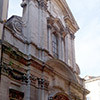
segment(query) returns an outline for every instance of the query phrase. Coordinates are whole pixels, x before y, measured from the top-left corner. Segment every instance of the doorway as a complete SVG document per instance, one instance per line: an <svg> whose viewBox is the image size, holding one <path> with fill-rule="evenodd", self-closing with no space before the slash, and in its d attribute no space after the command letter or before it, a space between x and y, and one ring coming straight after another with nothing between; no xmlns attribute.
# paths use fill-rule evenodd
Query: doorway
<svg viewBox="0 0 100 100"><path fill-rule="evenodd" d="M60 93L56 94L53 98L53 100L69 100L67 95L64 93Z"/></svg>

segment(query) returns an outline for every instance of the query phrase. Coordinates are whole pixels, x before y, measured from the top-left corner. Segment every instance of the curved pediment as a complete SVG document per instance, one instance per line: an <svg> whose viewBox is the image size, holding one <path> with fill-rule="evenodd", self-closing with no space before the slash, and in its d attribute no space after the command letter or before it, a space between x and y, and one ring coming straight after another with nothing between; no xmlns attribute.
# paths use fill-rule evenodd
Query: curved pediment
<svg viewBox="0 0 100 100"><path fill-rule="evenodd" d="M55 71L61 75L65 76L65 77L71 81L76 82L77 84L77 80L74 74L74 73L67 64L60 60L56 59L52 59L50 60L49 60L45 63L50 66L55 70L53 71Z"/></svg>

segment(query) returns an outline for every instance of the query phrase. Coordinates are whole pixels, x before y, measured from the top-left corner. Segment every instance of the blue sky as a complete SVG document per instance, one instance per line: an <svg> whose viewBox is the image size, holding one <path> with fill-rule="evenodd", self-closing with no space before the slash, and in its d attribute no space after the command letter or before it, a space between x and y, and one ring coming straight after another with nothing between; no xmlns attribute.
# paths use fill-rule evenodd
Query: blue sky
<svg viewBox="0 0 100 100"><path fill-rule="evenodd" d="M76 45L76 60L81 70L81 76L84 77L85 75L100 76L100 0L67 0L67 2L77 22L80 28L80 29L76 34L75 47Z"/></svg>
<svg viewBox="0 0 100 100"><path fill-rule="evenodd" d="M100 76L100 0L66 0L76 20L80 28L78 32L74 35L76 36L75 41L76 57L76 61L78 64L81 70L81 77L83 77L87 75L96 76ZM20 4L22 0L10 0L9 10L8 17L9 17L13 14L21 15L22 14L22 10L19 4Z"/></svg>

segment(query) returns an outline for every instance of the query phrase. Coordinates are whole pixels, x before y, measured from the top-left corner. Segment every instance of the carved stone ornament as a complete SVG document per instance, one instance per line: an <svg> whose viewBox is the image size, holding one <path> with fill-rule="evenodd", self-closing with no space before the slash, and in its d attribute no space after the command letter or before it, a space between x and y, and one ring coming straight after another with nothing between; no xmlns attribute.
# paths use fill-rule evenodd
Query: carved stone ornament
<svg viewBox="0 0 100 100"><path fill-rule="evenodd" d="M22 18L18 16L12 16L12 17L8 19L5 25L7 27L11 30L12 30L12 32L16 37L21 39L25 41L27 40L22 33L23 23Z"/></svg>
<svg viewBox="0 0 100 100"><path fill-rule="evenodd" d="M15 33L20 34L22 33L22 18L18 16L13 16L9 19L8 20L6 24L8 27L12 29Z"/></svg>
<svg viewBox="0 0 100 100"><path fill-rule="evenodd" d="M44 89L48 89L49 83L47 80L40 78L38 78L38 87Z"/></svg>
<svg viewBox="0 0 100 100"><path fill-rule="evenodd" d="M19 81L24 82L28 83L27 82L27 78L26 75L21 72L18 71L10 67L9 67L5 64L3 64L1 72L4 74L8 75L7 76Z"/></svg>
<svg viewBox="0 0 100 100"><path fill-rule="evenodd" d="M38 0L38 4L41 9L47 10L47 4L46 0Z"/></svg>

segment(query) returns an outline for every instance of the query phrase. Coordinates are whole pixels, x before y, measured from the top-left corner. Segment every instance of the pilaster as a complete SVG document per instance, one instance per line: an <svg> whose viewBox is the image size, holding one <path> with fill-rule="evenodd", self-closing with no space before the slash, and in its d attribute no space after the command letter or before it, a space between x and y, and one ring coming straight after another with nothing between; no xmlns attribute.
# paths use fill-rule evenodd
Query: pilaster
<svg viewBox="0 0 100 100"><path fill-rule="evenodd" d="M75 45L74 47L75 43L74 44L75 35L74 34L70 34L71 38L71 42L72 52L72 64L75 72L76 68L74 67L76 67L75 54Z"/></svg>
<svg viewBox="0 0 100 100"><path fill-rule="evenodd" d="M1 75L0 82L0 100L9 100L9 89L10 81L8 77L3 75Z"/></svg>
<svg viewBox="0 0 100 100"><path fill-rule="evenodd" d="M8 10L8 4L9 0L0 0L0 40L2 38L3 26L3 22L5 22L7 18Z"/></svg>

